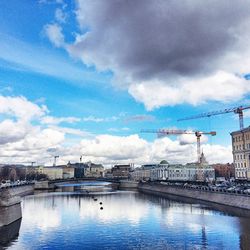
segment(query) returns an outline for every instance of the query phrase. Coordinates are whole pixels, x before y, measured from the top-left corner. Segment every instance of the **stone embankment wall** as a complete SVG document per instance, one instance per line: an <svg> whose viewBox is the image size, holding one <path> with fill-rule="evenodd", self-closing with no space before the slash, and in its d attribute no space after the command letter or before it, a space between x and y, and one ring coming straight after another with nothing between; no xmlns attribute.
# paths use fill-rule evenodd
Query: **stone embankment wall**
<svg viewBox="0 0 250 250"><path fill-rule="evenodd" d="M8 225L14 222L15 221L19 220L22 216L21 207L20 203L19 203L9 206L0 207L0 227Z"/></svg>
<svg viewBox="0 0 250 250"><path fill-rule="evenodd" d="M20 197L33 192L34 188L33 185L23 185L25 186L20 186L5 188L0 190L0 227L8 225L18 220L22 217L21 206L20 201L21 203L21 199Z"/></svg>
<svg viewBox="0 0 250 250"><path fill-rule="evenodd" d="M119 188L137 188L139 183L135 181L132 181L122 180L120 181L119 182Z"/></svg>
<svg viewBox="0 0 250 250"><path fill-rule="evenodd" d="M191 189L187 189L182 187L173 186L169 186L161 184L153 184L141 183L138 187L139 191L151 194L166 196L167 195L174 195L180 197L188 198L202 201L215 203L218 204L250 210L250 196L242 195L238 194L224 193L213 192L204 190Z"/></svg>
<svg viewBox="0 0 250 250"><path fill-rule="evenodd" d="M15 204L20 203L20 197L33 192L34 188L33 185L25 185L23 186L12 187L1 189L0 192L0 207L3 206L11 206Z"/></svg>

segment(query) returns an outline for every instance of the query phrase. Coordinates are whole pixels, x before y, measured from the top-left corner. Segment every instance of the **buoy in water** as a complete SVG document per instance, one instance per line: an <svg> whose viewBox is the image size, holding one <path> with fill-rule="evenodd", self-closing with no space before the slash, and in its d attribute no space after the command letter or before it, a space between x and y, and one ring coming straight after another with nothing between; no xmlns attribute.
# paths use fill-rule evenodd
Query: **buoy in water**
<svg viewBox="0 0 250 250"><path fill-rule="evenodd" d="M101 205L102 205L102 202L98 203Z"/></svg>
<svg viewBox="0 0 250 250"><path fill-rule="evenodd" d="M103 207L100 207L100 210L103 210Z"/></svg>

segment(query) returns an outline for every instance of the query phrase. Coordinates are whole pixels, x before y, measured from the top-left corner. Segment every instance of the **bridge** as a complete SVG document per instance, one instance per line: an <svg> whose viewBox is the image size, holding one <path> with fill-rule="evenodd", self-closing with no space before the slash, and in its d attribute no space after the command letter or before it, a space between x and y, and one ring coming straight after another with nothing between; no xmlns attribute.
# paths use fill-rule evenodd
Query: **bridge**
<svg viewBox="0 0 250 250"><path fill-rule="evenodd" d="M51 190L55 189L58 185L62 184L75 183L80 183L86 181L103 181L108 182L115 183L119 184L121 180L124 180L124 178L114 178L88 177L83 177L85 178L80 178L64 179L50 180L35 182L35 190L44 190L51 189Z"/></svg>

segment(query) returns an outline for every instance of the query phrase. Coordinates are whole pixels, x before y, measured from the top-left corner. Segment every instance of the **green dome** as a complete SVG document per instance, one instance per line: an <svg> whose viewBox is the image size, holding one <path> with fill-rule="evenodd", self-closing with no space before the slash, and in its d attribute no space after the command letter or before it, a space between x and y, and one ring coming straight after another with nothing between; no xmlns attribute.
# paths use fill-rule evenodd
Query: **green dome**
<svg viewBox="0 0 250 250"><path fill-rule="evenodd" d="M159 163L162 164L167 164L169 163L165 160L163 160Z"/></svg>

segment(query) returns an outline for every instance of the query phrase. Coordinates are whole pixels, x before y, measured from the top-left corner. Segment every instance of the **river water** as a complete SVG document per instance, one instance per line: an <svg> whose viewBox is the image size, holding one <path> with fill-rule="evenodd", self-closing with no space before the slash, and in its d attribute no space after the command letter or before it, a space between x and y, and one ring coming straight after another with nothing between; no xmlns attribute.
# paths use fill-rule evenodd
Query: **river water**
<svg viewBox="0 0 250 250"><path fill-rule="evenodd" d="M250 217L237 216L224 211L217 210L206 205L185 203L131 191L112 190L106 184L86 183L82 188L78 185L73 187L69 185L61 188L58 192L37 194L24 197L22 201L22 219L10 225L9 231L17 230L18 235L10 237L9 242L1 242L1 238L8 238L6 229L3 233L0 229L0 248L7 249L105 249L234 249L250 249Z"/></svg>

